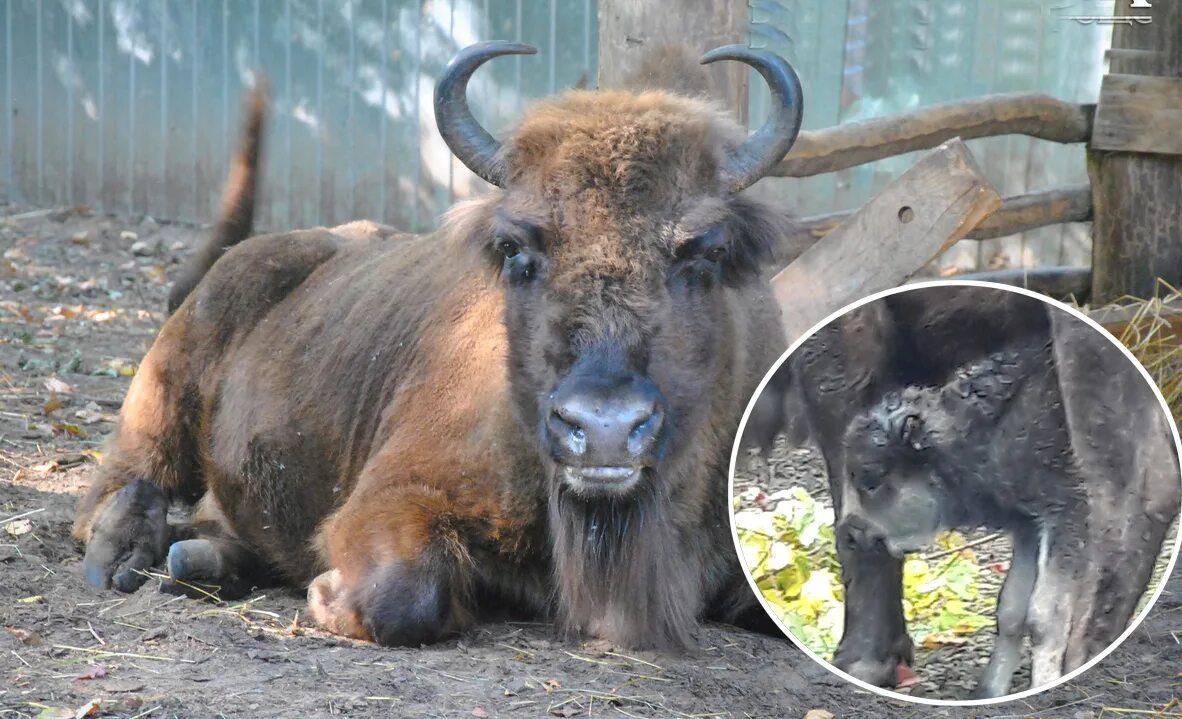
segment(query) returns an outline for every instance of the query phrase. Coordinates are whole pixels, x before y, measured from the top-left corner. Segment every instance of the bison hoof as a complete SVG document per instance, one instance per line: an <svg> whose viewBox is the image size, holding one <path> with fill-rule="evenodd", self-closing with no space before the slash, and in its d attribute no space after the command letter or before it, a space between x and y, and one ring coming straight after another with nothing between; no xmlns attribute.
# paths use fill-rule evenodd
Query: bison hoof
<svg viewBox="0 0 1182 719"><path fill-rule="evenodd" d="M339 570L331 570L320 575L310 584L308 596L309 607L314 619L329 631L343 635L370 639L384 646L416 646L437 642L452 629L450 584L445 577L433 576L402 564L392 564L374 574L361 579L356 587L347 587Z"/></svg>
<svg viewBox="0 0 1182 719"><path fill-rule="evenodd" d="M115 493L95 524L83 561L84 576L89 583L104 589L112 587L122 592L133 592L147 580L145 570L157 564L164 556L169 541L169 528L167 522L168 500L157 486L147 481L137 480L125 486Z"/></svg>

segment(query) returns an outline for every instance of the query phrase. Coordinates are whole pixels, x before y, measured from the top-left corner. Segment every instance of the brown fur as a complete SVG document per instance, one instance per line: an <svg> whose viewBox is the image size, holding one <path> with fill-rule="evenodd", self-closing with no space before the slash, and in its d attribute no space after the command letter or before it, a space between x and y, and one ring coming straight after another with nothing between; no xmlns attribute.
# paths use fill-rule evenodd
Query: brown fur
<svg viewBox="0 0 1182 719"><path fill-rule="evenodd" d="M386 242L370 233L318 229L252 238L225 252L168 321L132 384L108 457L78 512L74 533L88 545L87 577L127 589L125 568L162 558L155 544L128 558L128 548L156 522L136 508L153 501L152 486L174 499L202 499L204 523L194 529L236 573L254 562L292 583L308 584L313 616L331 630L395 645L432 641L496 607L554 613L565 628L634 646L686 644L699 616L731 618L754 605L734 556L728 528L725 468L739 416L759 377L783 348L777 313L757 260L783 228L783 217L755 203L720 193L715 169L744 133L711 105L662 92L572 92L532 109L503 147L510 178L504 191L455 209L435 234ZM540 438L546 393L575 366L591 361L642 366L667 399L668 446L634 494L613 498L579 496L563 486ZM523 281L493 247L507 236L521 243L535 274ZM711 227L726 253L717 262L698 257L699 236ZM138 505L119 492L134 488Z"/></svg>

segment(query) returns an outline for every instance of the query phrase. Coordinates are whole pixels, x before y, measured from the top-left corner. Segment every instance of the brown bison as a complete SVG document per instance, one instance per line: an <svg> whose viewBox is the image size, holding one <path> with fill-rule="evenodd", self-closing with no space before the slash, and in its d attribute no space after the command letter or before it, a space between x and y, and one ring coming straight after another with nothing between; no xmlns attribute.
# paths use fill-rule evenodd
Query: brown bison
<svg viewBox="0 0 1182 719"><path fill-rule="evenodd" d="M99 477L79 507L74 534L87 544L83 571L93 584L132 592L146 579L141 571L165 559L173 581L217 585L227 597L269 580L306 585L314 619L334 632L397 646L434 641L495 609L554 615L561 627L632 646L683 646L701 617L758 621L762 614L743 579L728 529L726 468L738 419L758 380L785 345L760 259L785 230L785 215L740 195L786 153L800 128L802 93L791 66L769 52L733 46L713 50L701 61L737 60L757 69L769 84L775 101L771 119L750 137L710 103L664 91L575 91L535 105L501 144L475 122L465 99L467 81L480 64L499 55L535 53L528 44L488 43L464 49L449 65L434 95L438 129L458 159L501 190L455 208L432 235L396 236L384 229L314 229L249 238L254 160L242 161L228 192L223 221L174 298L177 304L131 386ZM190 526L170 526L165 517L171 499L196 503ZM256 102L247 149L256 148L261 104Z"/></svg>

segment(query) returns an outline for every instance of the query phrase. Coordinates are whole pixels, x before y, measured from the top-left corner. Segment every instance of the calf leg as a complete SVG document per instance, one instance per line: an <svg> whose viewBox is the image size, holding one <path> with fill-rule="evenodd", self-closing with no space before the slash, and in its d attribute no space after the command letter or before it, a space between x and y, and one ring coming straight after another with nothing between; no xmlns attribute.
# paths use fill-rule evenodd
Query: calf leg
<svg viewBox="0 0 1182 719"><path fill-rule="evenodd" d="M1004 696L1009 693L1013 674L1021 660L1023 641L1027 633L1027 616L1038 572L1038 559L1039 547L1037 530L1032 526L1022 528L1014 533L1011 564L1000 592L997 607L997 634L991 656L974 693L975 698L991 698Z"/></svg>
<svg viewBox="0 0 1182 719"><path fill-rule="evenodd" d="M1065 661L1073 622L1077 620L1073 615L1073 606L1078 595L1086 590L1078 580L1081 575L1084 546L1072 530L1086 528L1086 519L1076 526L1070 518L1060 518L1057 526L1044 526L1039 529L1037 575L1027 616L1030 630L1032 647L1032 688L1046 687L1065 673Z"/></svg>
<svg viewBox="0 0 1182 719"><path fill-rule="evenodd" d="M838 541L844 588L844 626L843 635L832 661L833 665L859 679L876 686L895 687L898 665L912 662L913 645L907 631L902 608L902 560L892 557L884 548L864 549L850 546Z"/></svg>
<svg viewBox="0 0 1182 719"><path fill-rule="evenodd" d="M359 488L340 511L330 519L319 540L332 568L314 579L307 594L313 619L330 631L391 646L415 646L436 641L471 622L469 561L452 504L443 494L423 486L407 487L393 486L369 490Z"/></svg>

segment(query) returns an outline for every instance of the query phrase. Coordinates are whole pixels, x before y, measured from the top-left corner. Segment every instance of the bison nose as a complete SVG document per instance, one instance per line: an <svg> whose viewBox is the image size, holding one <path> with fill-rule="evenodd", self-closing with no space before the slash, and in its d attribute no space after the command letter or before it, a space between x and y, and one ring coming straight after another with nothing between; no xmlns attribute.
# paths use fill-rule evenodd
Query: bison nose
<svg viewBox="0 0 1182 719"><path fill-rule="evenodd" d="M604 392L602 387L556 393L547 425L547 430L556 460L584 467L627 467L651 462L664 420L661 395L652 382L641 378L635 378L623 385Z"/></svg>

